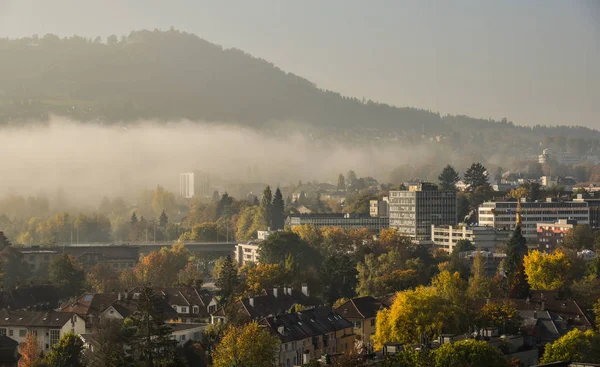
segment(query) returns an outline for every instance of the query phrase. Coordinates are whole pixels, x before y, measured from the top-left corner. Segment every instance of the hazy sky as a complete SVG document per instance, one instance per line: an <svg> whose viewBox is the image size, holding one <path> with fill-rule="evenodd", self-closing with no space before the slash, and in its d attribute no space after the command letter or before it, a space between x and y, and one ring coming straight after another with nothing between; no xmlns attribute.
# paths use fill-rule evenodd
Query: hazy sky
<svg viewBox="0 0 600 367"><path fill-rule="evenodd" d="M506 118L520 124L575 124L600 128L600 1L511 0L497 1L473 0L452 1L272 0L231 1L221 0L0 0L0 37L14 37L53 33L63 36L76 34L84 36L123 34L135 29L174 28L194 33L207 40L228 47L236 47L269 61L285 70L306 77L321 87L358 97L363 97L400 106L413 106L453 114L465 114L477 117Z"/></svg>

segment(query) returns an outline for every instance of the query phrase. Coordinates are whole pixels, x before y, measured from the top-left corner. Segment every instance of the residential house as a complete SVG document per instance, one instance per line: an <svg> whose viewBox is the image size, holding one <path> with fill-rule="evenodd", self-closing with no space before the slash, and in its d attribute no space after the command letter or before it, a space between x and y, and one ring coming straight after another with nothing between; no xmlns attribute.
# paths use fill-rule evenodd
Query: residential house
<svg viewBox="0 0 600 367"><path fill-rule="evenodd" d="M100 312L100 319L106 318L111 319L118 319L122 320L132 316L137 311L139 303L140 292L138 289L125 293L117 293L117 300L112 303ZM178 318L179 316L176 310L172 308L170 304L163 297L155 295L153 298L153 303L154 311L158 313L165 313L167 320L173 320Z"/></svg>
<svg viewBox="0 0 600 367"><path fill-rule="evenodd" d="M326 354L333 354L344 353L354 348L355 339L352 323L328 307L320 307L297 312L267 317L260 322L261 326L265 327L280 340L280 344L277 359L278 366L283 367L297 366L306 363L312 359L317 359Z"/></svg>
<svg viewBox="0 0 600 367"><path fill-rule="evenodd" d="M240 243L236 245L234 252L234 258L241 267L251 262L258 264L258 259L259 241L250 241L246 243Z"/></svg>
<svg viewBox="0 0 600 367"><path fill-rule="evenodd" d="M20 356L18 352L18 342L4 335L0 335L0 367L17 367Z"/></svg>
<svg viewBox="0 0 600 367"><path fill-rule="evenodd" d="M351 299L336 308L335 312L342 316L353 324L353 332L356 336L357 340L361 340L364 346L370 351L372 351L373 345L371 338L375 333L376 329L376 317L378 311L385 307L380 300L370 296L365 296Z"/></svg>
<svg viewBox="0 0 600 367"><path fill-rule="evenodd" d="M52 346L58 342L63 335L69 332L80 334L85 332L85 320L74 313L70 312L57 312L0 310L0 335L4 335L20 343L25 341L26 336L29 331L38 337L40 348L47 353Z"/></svg>
<svg viewBox="0 0 600 367"><path fill-rule="evenodd" d="M102 311L117 300L118 296L116 293L98 294L87 293L76 299L65 302L59 307L59 311L75 313L86 320L86 332L90 333L93 328L98 325Z"/></svg>
<svg viewBox="0 0 600 367"><path fill-rule="evenodd" d="M172 287L159 290L157 294L163 297L166 301L178 313L178 321L185 323L190 323L197 322L201 319L205 320L209 318L211 313L215 312L217 309L218 302L215 296L209 291L205 289L199 289L195 287Z"/></svg>
<svg viewBox="0 0 600 367"><path fill-rule="evenodd" d="M309 295L308 287L305 284L300 291L287 287L280 288L276 287L270 290L264 290L262 294L238 299L233 306L234 314L241 319L252 320L259 320L265 317L287 313L291 307L297 304L306 307L314 307L322 304L319 300ZM211 314L211 323L222 322L226 320L226 314L223 306Z"/></svg>
<svg viewBox="0 0 600 367"><path fill-rule="evenodd" d="M525 338L525 343L528 345L541 347L556 340L570 331L575 328L583 330L592 328L592 325L575 300L560 299L556 291L533 291L528 299L511 299L522 318L521 330ZM475 299L473 306L476 309L480 309L486 303L490 301L495 301L502 302L503 299L492 300L480 299Z"/></svg>
<svg viewBox="0 0 600 367"><path fill-rule="evenodd" d="M190 340L201 340L204 330L208 324L204 323L172 323L168 326L170 326L172 334L172 338L176 340L179 345L183 345Z"/></svg>

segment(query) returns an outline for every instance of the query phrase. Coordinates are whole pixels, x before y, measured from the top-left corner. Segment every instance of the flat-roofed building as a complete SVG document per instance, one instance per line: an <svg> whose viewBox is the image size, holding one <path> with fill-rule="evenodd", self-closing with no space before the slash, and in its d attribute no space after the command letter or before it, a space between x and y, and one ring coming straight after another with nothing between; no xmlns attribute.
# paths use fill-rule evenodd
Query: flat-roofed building
<svg viewBox="0 0 600 367"><path fill-rule="evenodd" d="M391 228L395 228L402 234L409 237L418 242L431 242L431 225L457 225L456 191L439 191L435 185L428 183L418 183L420 184L410 185L408 190L396 191L390 191L389 196L389 224Z"/></svg>
<svg viewBox="0 0 600 367"><path fill-rule="evenodd" d="M561 219L565 219L576 220L578 224L589 224L589 220L590 212L588 203L584 201L559 201L548 199L545 201L521 201L522 233L529 243L537 243L537 223L554 223ZM497 229L501 229L514 230L516 222L517 208L517 201L505 201L503 202L486 202L481 205L478 210L479 216L479 226L488 226Z"/></svg>
<svg viewBox="0 0 600 367"><path fill-rule="evenodd" d="M537 240L540 250L551 252L562 242L566 233L577 225L577 221L573 220L561 219L554 223L537 223Z"/></svg>
<svg viewBox="0 0 600 367"><path fill-rule="evenodd" d="M492 251L497 246L506 243L513 231L507 230L496 229L492 227L470 226L465 225L451 226L439 226L431 225L431 240L436 247L448 252L452 253L457 242L461 240L468 240L477 248L481 250Z"/></svg>
<svg viewBox="0 0 600 367"><path fill-rule="evenodd" d="M342 213L314 213L312 214L308 214L290 215L286 220L286 225L291 227L310 224L318 228L323 227L339 227L346 230L366 228L372 230L377 233L382 229L388 228L389 224L389 219L380 217L372 217L369 215L365 215Z"/></svg>

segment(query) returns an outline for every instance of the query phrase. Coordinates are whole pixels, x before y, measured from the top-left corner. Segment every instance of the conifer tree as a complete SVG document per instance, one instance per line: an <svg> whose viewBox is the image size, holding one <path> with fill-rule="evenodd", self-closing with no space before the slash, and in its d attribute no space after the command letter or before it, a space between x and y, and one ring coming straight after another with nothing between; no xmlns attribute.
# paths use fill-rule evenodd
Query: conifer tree
<svg viewBox="0 0 600 367"><path fill-rule="evenodd" d="M285 205L282 194L279 188L277 188L272 203L272 230L283 230L285 223Z"/></svg>
<svg viewBox="0 0 600 367"><path fill-rule="evenodd" d="M239 280L237 271L237 267L229 254L224 260L222 267L217 275L217 279L215 283L216 287L220 289L221 296L226 299L229 299L235 292L239 284Z"/></svg>
<svg viewBox="0 0 600 367"><path fill-rule="evenodd" d="M168 217L165 212L164 210L163 210L159 218L159 224L161 228L166 228L166 227L168 223Z"/></svg>
<svg viewBox="0 0 600 367"><path fill-rule="evenodd" d="M491 189L490 185L487 179L488 175L487 169L480 163L473 163L468 170L464 173L464 181L468 186L467 191L472 192L481 187L482 188Z"/></svg>
<svg viewBox="0 0 600 367"><path fill-rule="evenodd" d="M523 267L523 260L527 250L526 240L522 234L521 225L518 223L507 244L506 255L503 268L508 281L508 285L511 292L517 282L522 283L522 277L524 276ZM523 274L517 277L519 269Z"/></svg>
<svg viewBox="0 0 600 367"><path fill-rule="evenodd" d="M260 206L260 214L263 220L267 227L265 229L272 227L272 194L271 190L268 185L264 190L263 195Z"/></svg>
<svg viewBox="0 0 600 367"><path fill-rule="evenodd" d="M337 188L337 189L341 190L345 190L346 188L345 178L343 174L341 172L338 177Z"/></svg>
<svg viewBox="0 0 600 367"><path fill-rule="evenodd" d="M459 174L451 165L447 165L442 171L438 177L440 185L439 189L442 190L452 190L452 191L456 190L456 184L459 180Z"/></svg>
<svg viewBox="0 0 600 367"><path fill-rule="evenodd" d="M132 214L130 221L132 225L133 225L137 224L138 220L135 210Z"/></svg>

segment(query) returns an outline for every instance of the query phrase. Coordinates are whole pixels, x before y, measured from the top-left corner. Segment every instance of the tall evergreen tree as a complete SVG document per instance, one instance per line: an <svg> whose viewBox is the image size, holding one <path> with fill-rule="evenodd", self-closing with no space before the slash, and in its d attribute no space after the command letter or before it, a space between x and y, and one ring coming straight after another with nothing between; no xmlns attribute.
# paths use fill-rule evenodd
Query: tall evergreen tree
<svg viewBox="0 0 600 367"><path fill-rule="evenodd" d="M218 218L225 217L230 218L233 213L232 214L233 197L229 196L227 192L225 192L221 197L217 205L217 216Z"/></svg>
<svg viewBox="0 0 600 367"><path fill-rule="evenodd" d="M131 339L131 351L137 361L141 362L141 365L150 367L153 366L174 365L175 361L178 357L176 350L177 345L177 341L171 338L172 330L167 321L168 317L164 310L158 306L158 300L154 295L152 288L144 286L139 296L138 306L131 318L135 332Z"/></svg>
<svg viewBox="0 0 600 367"><path fill-rule="evenodd" d="M266 186L264 190L262 200L261 198L260 213L267 227L272 227L272 193L270 187Z"/></svg>
<svg viewBox="0 0 600 367"><path fill-rule="evenodd" d="M523 259L527 252L526 238L522 234L521 225L518 223L512 235L507 244L506 255L503 268L508 281L509 289L512 289L518 279L518 270L523 268Z"/></svg>
<svg viewBox="0 0 600 367"><path fill-rule="evenodd" d="M484 188L491 188L491 187L488 181L488 173L486 168L482 164L478 162L479 163L473 163L468 170L464 173L464 181L468 186L467 191L472 192L481 187Z"/></svg>
<svg viewBox="0 0 600 367"><path fill-rule="evenodd" d="M216 287L220 289L220 293L223 298L227 300L231 298L235 293L237 289L239 284L239 280L238 276L237 267L229 254L225 259L225 260L219 272L215 283Z"/></svg>
<svg viewBox="0 0 600 367"><path fill-rule="evenodd" d="M163 210L159 218L159 224L161 228L166 228L166 227L168 223L168 217L165 212L164 210Z"/></svg>
<svg viewBox="0 0 600 367"><path fill-rule="evenodd" d="M138 220L135 210L132 214L130 221L132 225L133 225L137 224Z"/></svg>
<svg viewBox="0 0 600 367"><path fill-rule="evenodd" d="M278 187L273 198L272 205L272 230L283 230L285 223L285 205L282 194Z"/></svg>
<svg viewBox="0 0 600 367"><path fill-rule="evenodd" d="M338 177L337 188L337 189L342 190L346 189L345 177L344 176L341 172Z"/></svg>
<svg viewBox="0 0 600 367"><path fill-rule="evenodd" d="M456 184L459 180L459 174L451 165L447 165L442 171L438 177L440 185L439 190L456 190Z"/></svg>

